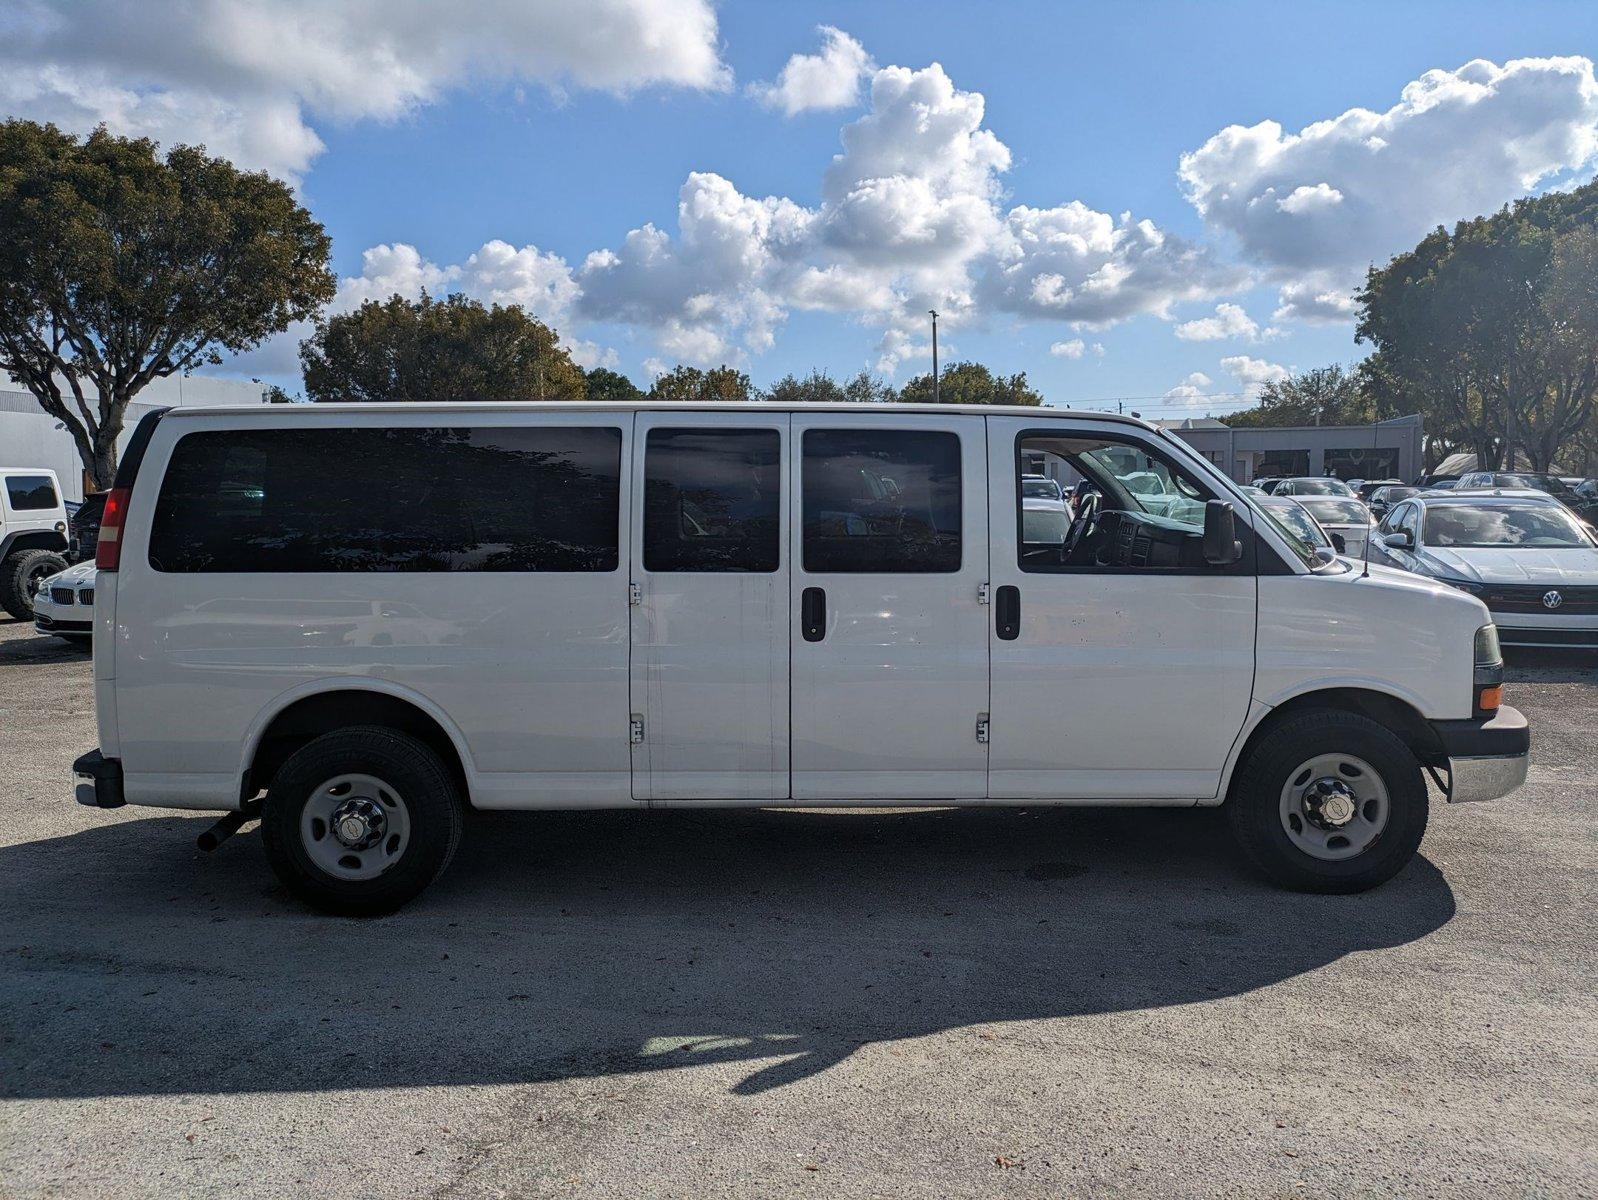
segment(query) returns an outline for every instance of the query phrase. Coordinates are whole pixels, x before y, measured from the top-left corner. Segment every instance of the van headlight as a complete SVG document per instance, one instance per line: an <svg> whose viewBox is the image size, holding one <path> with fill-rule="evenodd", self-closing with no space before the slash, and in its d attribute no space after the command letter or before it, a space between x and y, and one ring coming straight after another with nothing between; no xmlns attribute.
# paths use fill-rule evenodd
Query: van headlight
<svg viewBox="0 0 1598 1200"><path fill-rule="evenodd" d="M1482 585L1474 582L1461 579L1439 576L1438 581L1478 598L1485 594L1486 588Z"/></svg>
<svg viewBox="0 0 1598 1200"><path fill-rule="evenodd" d="M1503 660L1496 624L1490 623L1479 628L1474 636L1473 711L1477 716L1489 715L1497 711L1502 702Z"/></svg>

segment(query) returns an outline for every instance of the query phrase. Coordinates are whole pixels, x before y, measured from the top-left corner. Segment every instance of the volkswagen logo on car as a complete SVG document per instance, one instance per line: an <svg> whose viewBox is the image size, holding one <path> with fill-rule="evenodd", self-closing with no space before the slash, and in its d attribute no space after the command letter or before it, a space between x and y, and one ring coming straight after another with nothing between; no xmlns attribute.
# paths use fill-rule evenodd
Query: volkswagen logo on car
<svg viewBox="0 0 1598 1200"><path fill-rule="evenodd" d="M1551 610L1559 608L1563 602L1563 598L1561 594L1558 590L1550 590L1543 595L1542 602L1545 607Z"/></svg>

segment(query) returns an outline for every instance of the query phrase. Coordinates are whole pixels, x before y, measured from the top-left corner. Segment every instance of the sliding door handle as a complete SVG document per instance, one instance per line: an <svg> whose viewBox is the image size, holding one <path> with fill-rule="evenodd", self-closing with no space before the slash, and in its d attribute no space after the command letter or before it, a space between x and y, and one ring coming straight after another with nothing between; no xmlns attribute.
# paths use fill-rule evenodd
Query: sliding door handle
<svg viewBox="0 0 1598 1200"><path fill-rule="evenodd" d="M1010 585L998 587L995 598L995 616L997 637L1003 640L1016 640L1020 631L1020 600L1018 587Z"/></svg>
<svg viewBox="0 0 1598 1200"><path fill-rule="evenodd" d="M810 642L818 642L824 638L826 626L826 599L824 589L817 587L807 587L802 591L801 608L801 620L803 639Z"/></svg>

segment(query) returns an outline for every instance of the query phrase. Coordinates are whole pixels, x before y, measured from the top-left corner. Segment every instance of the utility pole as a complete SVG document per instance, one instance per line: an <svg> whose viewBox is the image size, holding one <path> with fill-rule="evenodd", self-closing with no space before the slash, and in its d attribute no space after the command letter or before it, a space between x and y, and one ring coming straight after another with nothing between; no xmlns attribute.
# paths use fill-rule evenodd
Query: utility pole
<svg viewBox="0 0 1598 1200"><path fill-rule="evenodd" d="M936 310L928 310L932 318L932 367L933 399L934 403L940 403L940 387L938 361L937 324L938 315Z"/></svg>

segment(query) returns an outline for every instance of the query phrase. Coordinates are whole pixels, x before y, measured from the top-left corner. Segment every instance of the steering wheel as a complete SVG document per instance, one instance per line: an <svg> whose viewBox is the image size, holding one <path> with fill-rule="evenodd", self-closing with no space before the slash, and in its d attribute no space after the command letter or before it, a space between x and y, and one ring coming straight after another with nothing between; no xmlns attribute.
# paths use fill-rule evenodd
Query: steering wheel
<svg viewBox="0 0 1598 1200"><path fill-rule="evenodd" d="M1082 542L1097 530L1102 500L1100 493L1096 491L1086 491L1077 498L1076 513L1066 537L1062 553L1063 560L1067 561L1071 559Z"/></svg>

